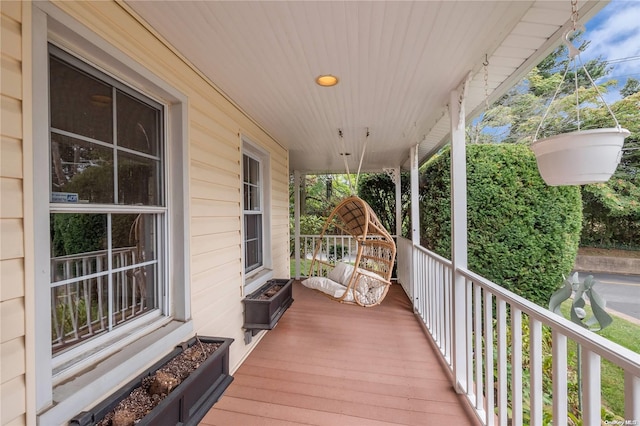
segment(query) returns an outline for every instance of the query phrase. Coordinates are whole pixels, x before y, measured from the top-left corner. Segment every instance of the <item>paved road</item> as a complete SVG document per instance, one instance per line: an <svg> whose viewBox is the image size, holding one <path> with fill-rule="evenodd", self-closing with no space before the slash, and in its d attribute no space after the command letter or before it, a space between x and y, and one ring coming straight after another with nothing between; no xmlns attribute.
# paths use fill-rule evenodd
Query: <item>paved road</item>
<svg viewBox="0 0 640 426"><path fill-rule="evenodd" d="M607 309L616 311L640 320L640 275L625 275L579 272L580 281L589 275L593 275L598 282L595 289L600 296L606 300Z"/></svg>

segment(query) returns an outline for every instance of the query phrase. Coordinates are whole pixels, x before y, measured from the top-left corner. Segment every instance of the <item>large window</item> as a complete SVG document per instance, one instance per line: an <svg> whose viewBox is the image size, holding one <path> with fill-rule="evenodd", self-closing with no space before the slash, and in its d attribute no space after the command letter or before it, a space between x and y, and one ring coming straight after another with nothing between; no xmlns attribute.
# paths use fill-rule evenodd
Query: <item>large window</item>
<svg viewBox="0 0 640 426"><path fill-rule="evenodd" d="M164 258L161 248L166 238L166 231L164 114L162 105L55 47L50 45L49 55L50 169L49 207L51 266L50 288L51 294L51 336L52 352L56 354L98 335L107 333L152 311L159 312L164 292Z"/></svg>
<svg viewBox="0 0 640 426"><path fill-rule="evenodd" d="M29 316L25 326L33 328L35 409L39 425L68 424L69 416L86 408L90 401L98 401L175 346L192 335L190 281L188 145L188 97L173 86L174 78L163 79L153 72L154 62L138 62L48 2L33 2L30 59L26 72L25 110L31 110L29 155L33 160L25 177L26 205L33 203L32 221L25 216L25 243L32 247L33 257L25 256L25 268L34 280L32 304L24 306Z"/></svg>
<svg viewBox="0 0 640 426"><path fill-rule="evenodd" d="M244 224L244 262L245 274L253 271L263 266L263 204L262 200L263 192L261 173L261 164L259 160L244 153L243 158Z"/></svg>
<svg viewBox="0 0 640 426"><path fill-rule="evenodd" d="M271 237L270 170L270 156L268 152L245 137L242 138L243 222L243 229L244 291L249 293L255 290L267 280L272 278Z"/></svg>

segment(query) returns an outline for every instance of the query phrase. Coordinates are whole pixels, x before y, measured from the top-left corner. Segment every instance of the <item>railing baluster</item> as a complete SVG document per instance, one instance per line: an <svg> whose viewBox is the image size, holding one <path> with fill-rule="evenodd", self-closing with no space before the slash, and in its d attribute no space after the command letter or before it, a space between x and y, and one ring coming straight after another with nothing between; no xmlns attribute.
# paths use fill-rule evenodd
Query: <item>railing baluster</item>
<svg viewBox="0 0 640 426"><path fill-rule="evenodd" d="M625 418L631 420L640 419L640 377L634 376L625 370L624 376L625 386Z"/></svg>
<svg viewBox="0 0 640 426"><path fill-rule="evenodd" d="M530 418L532 426L542 426L543 403L542 398L543 389L542 388L542 329L541 322L533 318L529 318L530 336Z"/></svg>
<svg viewBox="0 0 640 426"><path fill-rule="evenodd" d="M443 274L442 265L439 263L435 263L434 268L436 271L436 280L434 284L436 286L437 292L438 318L437 317L438 335L441 349L442 353L445 345L444 332L444 317L445 313L444 296L443 292L444 292Z"/></svg>
<svg viewBox="0 0 640 426"><path fill-rule="evenodd" d="M494 411L494 360L493 347L494 349L493 336L493 298L491 293L485 290L484 293L484 328L485 350L485 362L484 366L485 376L485 402L484 407L486 414L485 422L487 426L493 426L495 418Z"/></svg>
<svg viewBox="0 0 640 426"><path fill-rule="evenodd" d="M477 285L472 282L471 287L473 290L473 310L474 324L473 328L474 338L474 352L475 380L475 405L478 410L482 409L484 405L483 396L483 363L482 320L482 289Z"/></svg>
<svg viewBox="0 0 640 426"><path fill-rule="evenodd" d="M450 299L450 290L449 271L446 265L441 265L442 269L443 291L443 339L444 343L442 352L448 364L450 361Z"/></svg>
<svg viewBox="0 0 640 426"><path fill-rule="evenodd" d="M466 393L472 398L474 394L473 381L474 380L473 373L473 323L472 300L472 282L465 278L463 278L465 282L465 310L462 314L465 321L466 339L466 350L464 350L466 362Z"/></svg>
<svg viewBox="0 0 640 426"><path fill-rule="evenodd" d="M507 313L506 302L502 299L497 299L497 327L498 361L497 371L498 373L498 417L500 426L507 426L508 420L508 392L507 394L508 380L507 369L508 365L507 356L507 349L508 345L507 338Z"/></svg>
<svg viewBox="0 0 640 426"><path fill-rule="evenodd" d="M582 347L582 361L583 413L583 424L588 425L599 425L601 422L601 364L600 357L589 349Z"/></svg>
<svg viewBox="0 0 640 426"><path fill-rule="evenodd" d="M512 425L523 425L522 410L522 334L522 315L520 310L511 305L511 330L512 338L511 342L512 354L512 386L511 390L512 404Z"/></svg>
<svg viewBox="0 0 640 426"><path fill-rule="evenodd" d="M567 337L556 330L552 331L553 347L553 352L552 356L553 362L553 415L554 425L559 426L566 426L568 418L567 363Z"/></svg>
<svg viewBox="0 0 640 426"><path fill-rule="evenodd" d="M437 329L437 321L438 309L436 295L436 270L434 261L432 261L429 266L428 271L428 277L427 284L428 292L426 302L427 300L427 304L426 308L429 314L431 319L430 324L430 328L434 334L434 335L438 340Z"/></svg>
<svg viewBox="0 0 640 426"><path fill-rule="evenodd" d="M91 280L86 280L86 278L83 282L83 295L85 306L86 322L88 335L93 335L93 328L91 322L91 305L90 290ZM90 262L87 261L87 258L83 258L83 271L85 275L92 273Z"/></svg>

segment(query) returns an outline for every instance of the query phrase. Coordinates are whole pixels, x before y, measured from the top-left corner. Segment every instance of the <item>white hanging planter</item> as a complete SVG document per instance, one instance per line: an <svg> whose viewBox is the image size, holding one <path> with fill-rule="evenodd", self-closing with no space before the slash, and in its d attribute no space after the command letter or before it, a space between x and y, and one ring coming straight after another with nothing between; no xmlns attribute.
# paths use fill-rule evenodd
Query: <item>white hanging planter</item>
<svg viewBox="0 0 640 426"><path fill-rule="evenodd" d="M578 131L557 135L538 140L532 143L531 148L536 157L539 171L545 182L550 186L569 185L580 185L599 182L606 182L615 171L621 159L623 142L630 133L627 129L619 128L605 128L601 129Z"/></svg>
<svg viewBox="0 0 640 426"><path fill-rule="evenodd" d="M569 50L570 60L554 95L536 131L531 147L536 157L540 174L546 183L551 186L570 185L581 185L608 181L616 169L621 159L623 142L630 132L620 126L617 119L584 65L581 66L586 75L613 119L616 127L587 130L580 130L580 104L578 99L576 86L576 104L578 131L556 135L537 140L538 135L571 65L581 52L569 41L570 35L577 31L576 23L577 17L572 15L573 28L564 33L565 42ZM575 78L577 82L577 66L575 72ZM583 32L585 27L580 26Z"/></svg>

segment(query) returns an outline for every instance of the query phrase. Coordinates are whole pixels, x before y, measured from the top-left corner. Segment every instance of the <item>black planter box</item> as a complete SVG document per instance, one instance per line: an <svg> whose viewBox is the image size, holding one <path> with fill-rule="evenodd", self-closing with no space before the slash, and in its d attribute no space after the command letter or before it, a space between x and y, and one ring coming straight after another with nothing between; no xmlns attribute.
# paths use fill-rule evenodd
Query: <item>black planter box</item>
<svg viewBox="0 0 640 426"><path fill-rule="evenodd" d="M135 425L141 425L156 426L197 425L213 405L222 395L233 379L229 374L229 347L234 339L199 336L199 340L204 343L221 343L220 347L195 370L148 414ZM195 337L176 348L153 366L89 411L82 412L72 419L69 424L83 426L93 425L98 422L137 387L141 384L142 379L149 376L185 349L194 345L198 342Z"/></svg>
<svg viewBox="0 0 640 426"><path fill-rule="evenodd" d="M273 279L268 281L256 291L245 297L242 301L244 305L244 329L253 331L262 330L270 330L274 328L280 318L293 302L292 293L292 287L293 279ZM284 285L279 291L268 299L260 300L260 296L264 294L268 289L275 285Z"/></svg>

